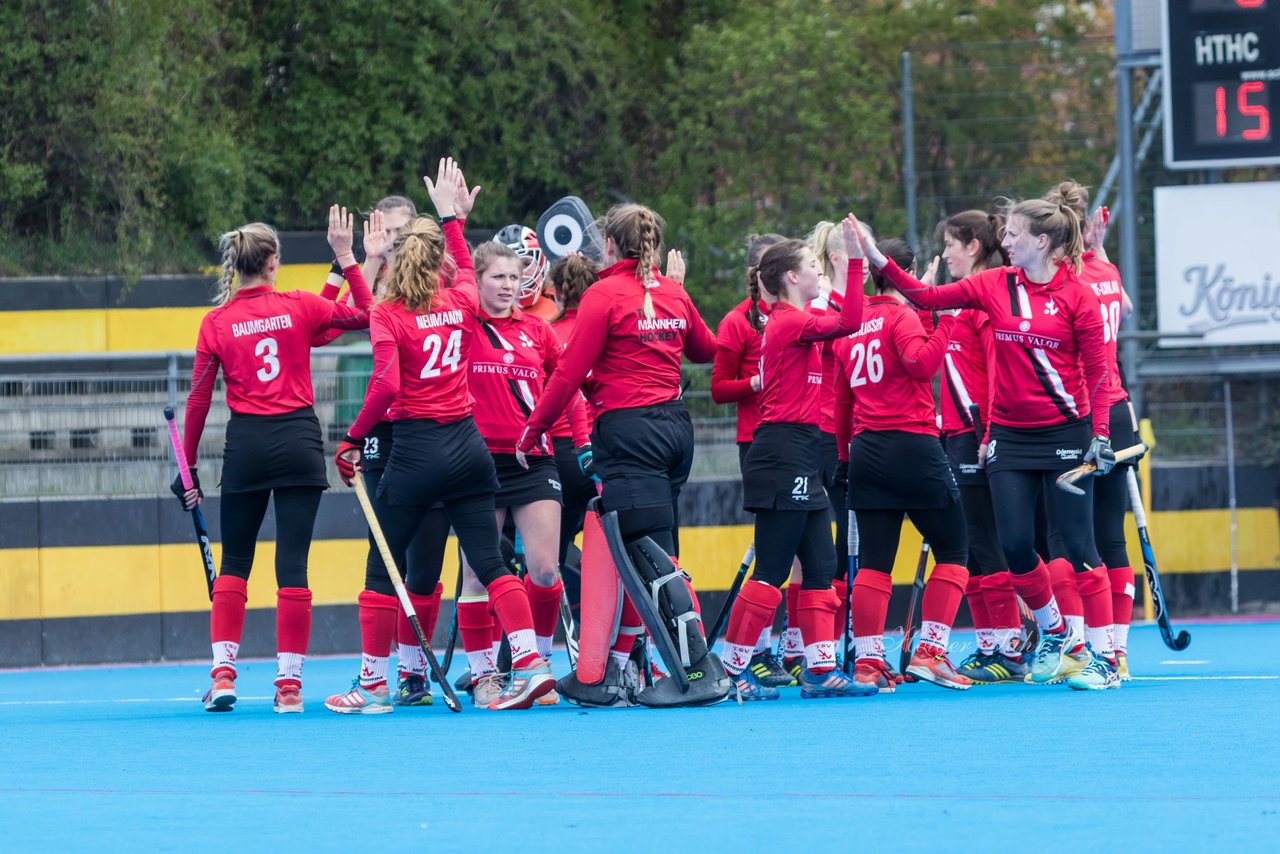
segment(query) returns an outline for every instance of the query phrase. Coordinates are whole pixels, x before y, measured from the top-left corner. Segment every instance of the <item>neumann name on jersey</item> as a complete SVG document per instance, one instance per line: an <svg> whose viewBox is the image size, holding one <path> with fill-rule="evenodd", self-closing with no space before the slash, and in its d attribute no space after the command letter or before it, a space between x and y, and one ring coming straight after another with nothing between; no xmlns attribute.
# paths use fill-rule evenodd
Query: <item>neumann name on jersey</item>
<svg viewBox="0 0 1280 854"><path fill-rule="evenodd" d="M285 314L271 317L255 319L233 323L232 328L233 336L237 338L246 335L265 333L293 327L291 315Z"/></svg>
<svg viewBox="0 0 1280 854"><path fill-rule="evenodd" d="M459 325L463 323L464 319L462 310L456 309L415 316L418 329L426 329L446 325Z"/></svg>

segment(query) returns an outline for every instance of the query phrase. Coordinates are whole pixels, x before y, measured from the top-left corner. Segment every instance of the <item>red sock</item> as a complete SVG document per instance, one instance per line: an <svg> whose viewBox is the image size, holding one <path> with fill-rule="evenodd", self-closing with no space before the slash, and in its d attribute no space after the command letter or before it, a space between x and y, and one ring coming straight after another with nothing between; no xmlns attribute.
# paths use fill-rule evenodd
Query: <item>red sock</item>
<svg viewBox="0 0 1280 854"><path fill-rule="evenodd" d="M806 663L810 670L817 673L829 672L835 668L835 636L831 630L837 623L835 616L842 604L832 588L820 590L801 589L799 596L799 608L802 632L806 648Z"/></svg>
<svg viewBox="0 0 1280 854"><path fill-rule="evenodd" d="M395 635L396 623L396 615L399 605L396 597L367 590L363 590L358 596L358 600L362 655L369 658L386 659ZM365 687L376 687L379 683L370 683ZM385 683L385 672L380 681Z"/></svg>
<svg viewBox="0 0 1280 854"><path fill-rule="evenodd" d="M971 614L974 630L993 628L984 597L984 577L979 575L972 575L968 580L965 590L965 594Z"/></svg>
<svg viewBox="0 0 1280 854"><path fill-rule="evenodd" d="M789 630L793 629L800 630L799 604L800 582L789 582L785 590L786 625ZM799 657L802 652L802 646L799 652L793 657Z"/></svg>
<svg viewBox="0 0 1280 854"><path fill-rule="evenodd" d="M782 591L770 584L752 579L743 584L731 613L725 636L724 651L724 663L729 672L737 674L748 666L761 633L771 622L782 597Z"/></svg>
<svg viewBox="0 0 1280 854"><path fill-rule="evenodd" d="M921 616L923 633L925 623L934 623L946 626L948 630L952 627L969 578L967 567L956 564L939 563L935 566L923 591Z"/></svg>
<svg viewBox="0 0 1280 854"><path fill-rule="evenodd" d="M1011 572L1007 570L982 577L982 600L991 629L1018 629L1021 625L1021 613L1018 605Z"/></svg>
<svg viewBox="0 0 1280 854"><path fill-rule="evenodd" d="M558 578L552 587L541 587L533 583L531 574L524 579L524 584L529 601L536 635L540 637L550 637L554 635L556 624L559 617L559 609L563 584Z"/></svg>
<svg viewBox="0 0 1280 854"><path fill-rule="evenodd" d="M843 637L848 621L848 615L845 609L845 601L848 582L844 579L837 579L832 582L832 590L836 598L837 605L833 618L833 633L832 638L838 640ZM805 634L807 641L809 635Z"/></svg>
<svg viewBox="0 0 1280 854"><path fill-rule="evenodd" d="M460 598L457 607L459 633L465 652L479 652L490 649L493 643L494 621L490 610L488 597L481 599Z"/></svg>
<svg viewBox="0 0 1280 854"><path fill-rule="evenodd" d="M488 603L492 627L490 641L490 646L496 646L500 644L503 636L503 628L497 612L494 608L492 599L491 597Z"/></svg>
<svg viewBox="0 0 1280 854"><path fill-rule="evenodd" d="M539 658L529 598L521 581L513 575L508 573L499 576L487 586L491 604L498 621L506 632L511 648L512 668L528 667Z"/></svg>
<svg viewBox="0 0 1280 854"><path fill-rule="evenodd" d="M1128 566L1109 568L1107 572L1111 591L1113 618L1116 625L1131 625L1136 587L1136 576L1133 568Z"/></svg>
<svg viewBox="0 0 1280 854"><path fill-rule="evenodd" d="M869 568L861 568L855 576L852 597L852 619L855 638L883 635L888 607L892 591L892 580L889 573Z"/></svg>
<svg viewBox="0 0 1280 854"><path fill-rule="evenodd" d="M1097 566L1077 574L1077 583L1083 603L1083 613L1087 629L1108 630L1113 624L1111 587L1106 566Z"/></svg>
<svg viewBox="0 0 1280 854"><path fill-rule="evenodd" d="M1084 616L1084 608L1077 582L1075 570L1070 562L1062 558L1057 558L1050 561L1047 567L1050 576L1053 592L1063 617Z"/></svg>
<svg viewBox="0 0 1280 854"><path fill-rule="evenodd" d="M621 658L630 657L636 638L645 633L639 614L629 596L624 591L622 608L617 633L611 646L611 653Z"/></svg>
<svg viewBox="0 0 1280 854"><path fill-rule="evenodd" d="M439 611L443 585L438 584L434 593L427 595L415 594L409 591L408 595L426 642L430 645ZM417 646L418 640L410 620L402 607L397 610L398 617L396 637L398 645Z"/></svg>
<svg viewBox="0 0 1280 854"><path fill-rule="evenodd" d="M1057 632L1064 630L1064 622L1055 598L1049 571L1043 560L1039 560L1036 567L1029 573L1011 573L1011 578L1015 593L1024 600L1036 616L1037 623L1046 631Z"/></svg>
<svg viewBox="0 0 1280 854"><path fill-rule="evenodd" d="M232 575L220 574L216 579L214 584L210 623L211 641L215 647L220 644L231 644L238 650L242 635L247 598L247 580ZM237 674L234 665L235 652L230 655L231 663L219 664L216 660L211 675L217 677L221 672L233 677Z"/></svg>
<svg viewBox="0 0 1280 854"><path fill-rule="evenodd" d="M289 672L279 672L276 682L277 687L288 685L300 689L301 659L307 652L311 630L311 618L312 592L307 588L290 588L278 588L276 619L277 651L281 664L285 665L284 656L299 656L288 662Z"/></svg>

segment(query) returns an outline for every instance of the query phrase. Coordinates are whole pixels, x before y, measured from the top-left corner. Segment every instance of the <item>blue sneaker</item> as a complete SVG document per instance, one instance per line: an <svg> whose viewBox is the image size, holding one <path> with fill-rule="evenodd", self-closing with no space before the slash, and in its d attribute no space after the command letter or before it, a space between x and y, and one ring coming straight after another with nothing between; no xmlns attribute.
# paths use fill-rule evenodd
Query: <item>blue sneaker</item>
<svg viewBox="0 0 1280 854"><path fill-rule="evenodd" d="M410 674L400 677L394 701L395 706L428 706L433 704L433 696L426 678L422 675L414 674Z"/></svg>
<svg viewBox="0 0 1280 854"><path fill-rule="evenodd" d="M805 667L800 674L799 681L801 698L853 697L869 696L878 693L877 685L857 681L837 668L825 673L817 673Z"/></svg>
<svg viewBox="0 0 1280 854"><path fill-rule="evenodd" d="M351 689L347 693L331 695L325 702L325 707L331 711L343 714L381 714L393 712L389 691L385 682L376 688L368 689L362 687L358 678L353 681Z"/></svg>
<svg viewBox="0 0 1280 854"><path fill-rule="evenodd" d="M734 691L739 702L757 700L777 700L781 695L776 688L764 685L752 671L752 668L748 667L735 676L731 675Z"/></svg>
<svg viewBox="0 0 1280 854"><path fill-rule="evenodd" d="M1069 624L1065 624L1061 632L1042 632L1034 656L1028 681L1035 683L1048 683L1060 677L1064 668L1068 666L1066 660L1068 651L1076 647L1082 641L1072 632Z"/></svg>
<svg viewBox="0 0 1280 854"><path fill-rule="evenodd" d="M1069 687L1075 690L1103 690L1120 687L1120 680L1117 668L1103 657L1093 652L1090 647L1090 660L1081 671L1071 676L1066 680Z"/></svg>

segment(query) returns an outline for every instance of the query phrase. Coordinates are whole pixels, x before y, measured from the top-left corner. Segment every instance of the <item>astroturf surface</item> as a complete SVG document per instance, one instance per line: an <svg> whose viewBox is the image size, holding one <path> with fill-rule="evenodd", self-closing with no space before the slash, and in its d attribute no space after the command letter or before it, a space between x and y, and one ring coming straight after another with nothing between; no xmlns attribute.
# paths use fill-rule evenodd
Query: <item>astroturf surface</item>
<svg viewBox="0 0 1280 854"><path fill-rule="evenodd" d="M234 713L209 714L197 702L208 684L207 665L163 665L0 672L0 839L5 850L342 851L458 850L817 851L1169 850L1280 851L1280 622L1183 623L1194 639L1182 654L1166 649L1153 626L1134 627L1129 646L1136 679L1115 692L1078 693L1061 686L993 686L957 693L919 684L867 699L803 700L793 687L779 701L683 710L585 710L566 704L523 712L490 713L470 707L454 715L441 704L370 717L339 716L323 709L324 696L346 689L356 669L355 659L316 659L305 664L305 714L278 716L270 708L274 662L242 662Z"/></svg>

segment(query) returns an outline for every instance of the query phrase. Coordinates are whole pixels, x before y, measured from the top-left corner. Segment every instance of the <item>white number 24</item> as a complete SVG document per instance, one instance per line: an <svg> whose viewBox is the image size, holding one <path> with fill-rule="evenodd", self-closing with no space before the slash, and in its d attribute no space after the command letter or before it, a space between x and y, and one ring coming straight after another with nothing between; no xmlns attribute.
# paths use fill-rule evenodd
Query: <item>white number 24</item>
<svg viewBox="0 0 1280 854"><path fill-rule="evenodd" d="M453 330L444 344L442 353L442 344L441 337L437 334L428 335L423 343L423 350L426 355L426 360L419 377L425 379L440 376L442 370L437 367L437 362L449 368L452 373L457 370L461 360L461 330Z"/></svg>

